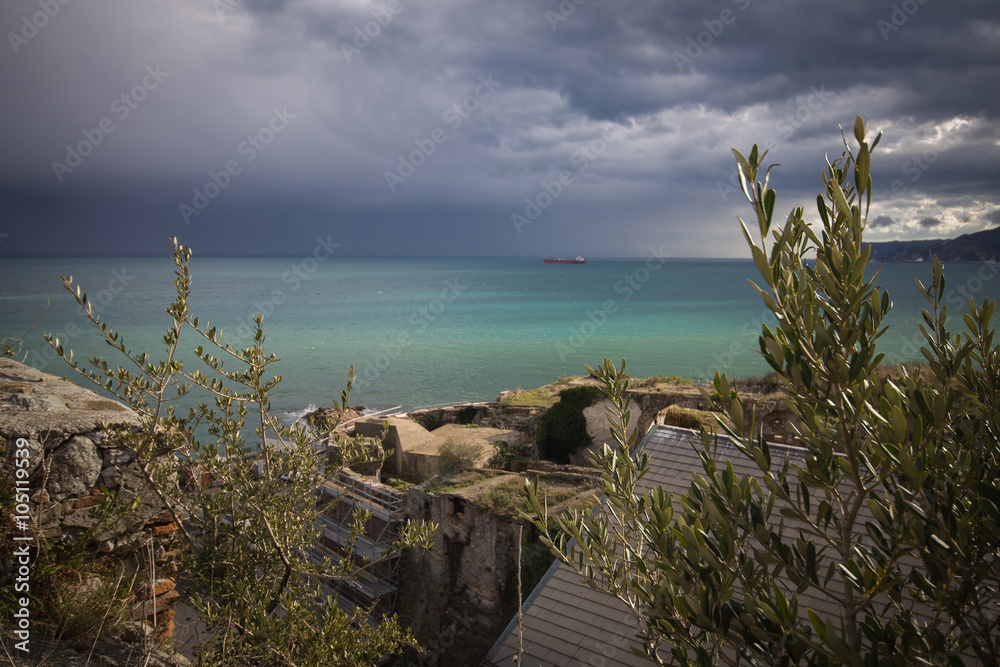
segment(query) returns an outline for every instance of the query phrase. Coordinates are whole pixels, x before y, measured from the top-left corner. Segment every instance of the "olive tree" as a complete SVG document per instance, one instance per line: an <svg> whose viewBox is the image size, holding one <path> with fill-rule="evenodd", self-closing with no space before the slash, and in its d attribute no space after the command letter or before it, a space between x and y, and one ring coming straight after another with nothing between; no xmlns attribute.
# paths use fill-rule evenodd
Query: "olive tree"
<svg viewBox="0 0 1000 667"><path fill-rule="evenodd" d="M111 429L108 435L129 451L151 487L173 515L188 550L184 573L191 602L209 631L198 652L202 665L369 665L416 642L394 616L371 625L364 608L348 614L320 590L323 579L351 579L376 564L349 553L366 521L365 512L355 512L348 553L336 561L314 554L320 535L316 519L327 507L317 504L317 486L337 469L379 454L376 440L345 437L331 430L323 433L302 424L282 425L270 412L269 394L283 378L268 371L277 358L265 352L262 316L256 315L252 345L238 349L225 342L221 330L195 317L189 307L192 280L189 267L192 251L174 240L175 300L165 308L171 322L162 339L165 347L162 359L129 349L123 336L95 315L86 294L67 277L62 280L106 342L125 358L121 366L95 356L87 368L79 365L57 339L47 338L58 354L80 373L130 405L142 421L139 429ZM386 558L410 546L430 547L434 525L407 522ZM332 438L339 446L328 470L315 446L322 438ZM185 411L175 408L176 402L196 389L209 399ZM193 364L182 360L182 334L189 330L196 338ZM353 368L335 406L343 414L354 379ZM183 489L184 472L195 478L195 484ZM201 483L206 473L213 483L206 487Z"/></svg>
<svg viewBox="0 0 1000 667"><path fill-rule="evenodd" d="M746 156L734 149L741 185L758 222L753 232L739 221L761 280L754 286L778 323L761 327L760 354L779 377L802 451L800 456L775 456L726 374L716 374L708 397L733 423L717 420L755 472L741 477L717 454L717 438L702 431L701 470L694 471L688 492L677 497L641 484L649 465L626 428L630 419L627 375L608 360L595 372L612 404L608 414L617 447L606 446L592 457L603 476L604 501L600 512L549 517L535 485L525 488L545 544L584 580L622 601L633 612L645 654L661 664L803 664L826 665L961 664L968 658L995 665L1000 657L1000 443L997 398L1000 394L1000 352L991 322L996 302L969 302L961 334L950 331L943 269L935 258L928 286L917 283L928 304L923 312L924 366L885 372L877 345L892 301L869 266L873 253L862 241L871 200L871 155L882 134L869 143L862 117L854 125L855 149L845 137L843 154L824 168L815 227L797 207L782 222L774 220L776 196L757 145Z"/></svg>

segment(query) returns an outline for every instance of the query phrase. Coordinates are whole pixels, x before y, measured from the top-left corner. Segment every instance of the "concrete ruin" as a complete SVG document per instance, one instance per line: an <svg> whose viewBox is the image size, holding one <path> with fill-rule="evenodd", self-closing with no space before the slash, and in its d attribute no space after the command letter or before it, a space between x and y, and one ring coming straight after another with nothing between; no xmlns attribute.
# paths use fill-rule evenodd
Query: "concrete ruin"
<svg viewBox="0 0 1000 667"><path fill-rule="evenodd" d="M512 444L524 444L524 436L520 431L475 425L445 424L431 432L415 420L402 416L391 416L387 418L370 418L357 421L354 425L356 434L376 438L382 434L384 424L388 423L388 430L382 444L387 454L382 473L414 483L420 483L441 473L439 453L441 447L450 441L454 443L479 447L481 453L477 464L482 467L493 453L492 443L500 441Z"/></svg>

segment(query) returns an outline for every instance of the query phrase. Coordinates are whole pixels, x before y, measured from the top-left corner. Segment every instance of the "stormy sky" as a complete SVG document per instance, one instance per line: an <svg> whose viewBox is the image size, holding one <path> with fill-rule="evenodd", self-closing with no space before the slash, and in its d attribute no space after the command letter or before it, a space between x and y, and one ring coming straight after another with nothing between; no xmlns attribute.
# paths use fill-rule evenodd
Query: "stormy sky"
<svg viewBox="0 0 1000 667"><path fill-rule="evenodd" d="M755 141L771 148L779 210L813 206L825 153L840 154L840 124L849 130L858 112L885 135L874 156L875 197L868 240L947 237L1000 225L1000 7L995 0L935 0L807 2L786 0L186 0L6 0L0 8L3 121L0 126L0 255L167 255L167 239L176 235L202 255L305 255L322 239L349 255L641 256L660 244L677 257L747 256L735 217L749 210L736 187L731 145L746 152Z"/></svg>

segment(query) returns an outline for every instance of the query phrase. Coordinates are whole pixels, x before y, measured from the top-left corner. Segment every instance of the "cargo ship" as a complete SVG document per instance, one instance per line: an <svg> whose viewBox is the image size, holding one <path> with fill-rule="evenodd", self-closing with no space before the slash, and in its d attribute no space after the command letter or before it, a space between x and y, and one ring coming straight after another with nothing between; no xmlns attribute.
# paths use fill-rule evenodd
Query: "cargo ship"
<svg viewBox="0 0 1000 667"><path fill-rule="evenodd" d="M579 256L574 259L558 258L543 258L544 263L563 264L585 264L586 260L581 256Z"/></svg>

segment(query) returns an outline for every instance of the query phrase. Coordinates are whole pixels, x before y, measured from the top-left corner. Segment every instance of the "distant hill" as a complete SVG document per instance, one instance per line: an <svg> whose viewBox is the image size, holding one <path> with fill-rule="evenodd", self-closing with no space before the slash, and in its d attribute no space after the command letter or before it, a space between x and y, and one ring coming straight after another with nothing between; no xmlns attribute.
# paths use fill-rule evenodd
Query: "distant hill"
<svg viewBox="0 0 1000 667"><path fill-rule="evenodd" d="M975 233L963 235L953 239L898 241L871 243L875 261L884 263L929 261L933 255L937 255L942 262L955 262L1000 261L1000 227Z"/></svg>

